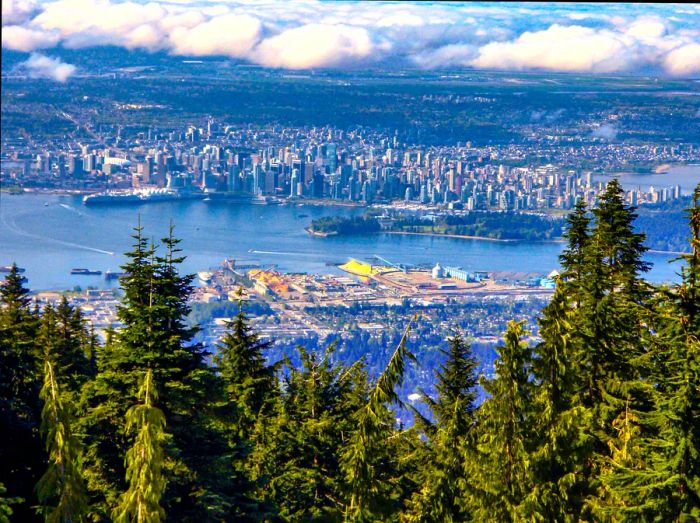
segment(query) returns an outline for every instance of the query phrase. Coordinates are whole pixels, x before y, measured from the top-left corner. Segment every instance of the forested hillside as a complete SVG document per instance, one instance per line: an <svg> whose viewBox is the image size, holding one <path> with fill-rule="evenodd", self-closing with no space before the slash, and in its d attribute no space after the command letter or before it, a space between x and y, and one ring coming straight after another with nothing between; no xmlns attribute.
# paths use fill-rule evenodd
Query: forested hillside
<svg viewBox="0 0 700 523"><path fill-rule="evenodd" d="M700 517L700 185L688 212L690 245L680 282L670 287L655 287L645 281L644 236L634 230L635 211L624 203L622 187L612 180L594 210L579 202L568 219L556 293L540 314L540 343L528 346L523 323L511 322L499 347L493 378L480 377L469 344L458 334L451 338L443 365L435 376L437 394L423 397L429 416L416 411L413 427L396 423L397 391L408 367L419 363L407 346L408 328L381 375L370 378L362 361L338 362L332 346L319 353L298 347L298 364L266 359L267 347L252 330L241 306L213 356L194 341L197 329L187 322L192 276L179 274L182 255L172 233L156 248L137 227L122 283L121 325L100 344L78 310L65 302L38 310L15 267L0 288L0 521L208 522L213 521L404 521L408 522L485 521L697 521ZM477 402L479 388L487 393L484 402Z"/></svg>

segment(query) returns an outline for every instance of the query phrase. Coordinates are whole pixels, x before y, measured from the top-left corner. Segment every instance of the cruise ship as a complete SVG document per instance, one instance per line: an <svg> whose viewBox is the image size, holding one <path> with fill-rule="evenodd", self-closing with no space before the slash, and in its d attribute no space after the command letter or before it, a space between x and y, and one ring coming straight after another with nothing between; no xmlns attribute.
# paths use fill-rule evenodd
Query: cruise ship
<svg viewBox="0 0 700 523"><path fill-rule="evenodd" d="M170 189L156 188L148 188L146 189L138 189L118 191L109 191L83 196L83 203L86 205L103 204L137 204L158 201L167 201L202 196L197 193L188 193L187 195Z"/></svg>

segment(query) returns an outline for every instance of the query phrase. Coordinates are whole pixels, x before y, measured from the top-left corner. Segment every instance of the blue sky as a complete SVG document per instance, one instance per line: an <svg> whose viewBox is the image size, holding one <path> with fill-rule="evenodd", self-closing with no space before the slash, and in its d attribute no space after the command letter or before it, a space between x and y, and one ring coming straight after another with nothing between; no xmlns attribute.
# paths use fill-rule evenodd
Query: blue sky
<svg viewBox="0 0 700 523"><path fill-rule="evenodd" d="M456 68L613 74L620 73L656 74L673 77L700 77L700 5L687 4L562 4L434 3L279 1L166 1L134 2L115 0L2 0L2 47L32 53L35 73L51 76L55 68L68 65L50 57L55 47L81 48L109 44L136 50L161 51L184 56L225 56L261 65L288 69L373 67ZM59 79L65 80L76 70L63 68Z"/></svg>

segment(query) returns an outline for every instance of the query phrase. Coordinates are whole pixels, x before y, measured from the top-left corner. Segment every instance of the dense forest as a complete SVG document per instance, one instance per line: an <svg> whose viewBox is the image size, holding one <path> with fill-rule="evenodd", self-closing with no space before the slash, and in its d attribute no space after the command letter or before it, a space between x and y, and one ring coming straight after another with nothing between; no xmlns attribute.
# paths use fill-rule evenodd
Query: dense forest
<svg viewBox="0 0 700 523"><path fill-rule="evenodd" d="M662 251L681 252L690 252L690 247L687 240L687 228L678 226L685 223L685 209L690 203L692 199L688 196L684 196L679 199L666 202L661 202L654 204L646 204L638 210L639 215L635 222L635 230L646 233L646 245L651 249Z"/></svg>
<svg viewBox="0 0 700 523"><path fill-rule="evenodd" d="M0 287L0 521L204 522L209 521L494 521L698 521L700 513L700 185L688 212L691 249L678 284L656 288L645 281L644 236L634 230L635 211L624 203L619 183L611 181L594 210L579 202L568 220L556 293L540 315L540 343L529 345L522 322L510 322L498 349L493 377L478 376L471 348L457 332L451 339L441 368L435 375L437 394L423 396L429 415L416 414L412 427L396 423L397 388L416 357L407 347L408 327L385 368L377 377L369 377L362 360L345 364L335 359L333 346L319 352L298 347L297 365L286 359L270 362L265 358L267 347L250 327L244 308L238 310L212 359L193 339L197 330L186 322L192 277L178 272L182 257L172 233L156 248L137 227L122 282L121 326L99 344L77 309L64 302L38 310L15 269ZM479 404L479 389L487 395Z"/></svg>
<svg viewBox="0 0 700 523"><path fill-rule="evenodd" d="M410 216L404 216L394 222L391 230L396 231L474 236L497 239L512 240L529 240L534 241L549 240L558 238L562 235L563 220L531 214L514 212L471 212L461 215L450 215L442 216L434 220Z"/></svg>
<svg viewBox="0 0 700 523"><path fill-rule="evenodd" d="M313 220L310 226L310 230L315 233L321 233L327 235L348 235L374 233L380 231L380 225L377 219L373 217L367 217L357 216L355 217L323 217Z"/></svg>

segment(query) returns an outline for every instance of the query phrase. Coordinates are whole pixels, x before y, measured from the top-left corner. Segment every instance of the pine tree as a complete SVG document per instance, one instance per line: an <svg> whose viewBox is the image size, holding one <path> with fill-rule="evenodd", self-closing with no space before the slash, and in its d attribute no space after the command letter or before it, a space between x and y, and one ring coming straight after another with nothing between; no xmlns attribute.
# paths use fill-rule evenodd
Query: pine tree
<svg viewBox="0 0 700 523"><path fill-rule="evenodd" d="M533 398L532 424L535 437L529 460L533 485L524 502L524 512L527 517L541 521L577 521L588 489L584 475L585 463L591 452L591 440L580 429L588 423L586 419L587 411L579 405L574 405L573 400L577 382L577 370L573 364L574 344L576 340L574 325L576 312L571 303L576 297L569 292L570 287L559 278L552 301L543 309L543 316L539 319L542 341L534 349L535 356L532 363L535 387Z"/></svg>
<svg viewBox="0 0 700 523"><path fill-rule="evenodd" d="M155 268L153 264L154 248L142 234L142 228L138 225L133 236L135 243L132 251L126 253L128 260L122 268L126 273L120 280L124 294L122 303L118 308L118 319L126 326L119 331L111 330L104 347L98 352L97 361L98 371L94 381L88 383L83 393L81 408L87 413L79 420L81 432L86 433L86 477L94 509L106 520L120 493L125 490L123 463L123 457L128 447L123 421L129 400L137 396L139 372L154 362L145 360L144 353L152 341L149 337L152 309L152 290Z"/></svg>
<svg viewBox="0 0 700 523"><path fill-rule="evenodd" d="M418 415L428 444L420 481L422 488L413 498L411 509L406 519L410 521L431 522L443 522L464 521L469 517L466 508L463 480L468 474L467 463L473 452L472 431L476 421L475 416L478 379L476 375L477 363L468 345L458 333L450 339L448 350L440 350L447 359L436 373L437 400L422 394L434 417L434 423Z"/></svg>
<svg viewBox="0 0 700 523"><path fill-rule="evenodd" d="M344 440L354 429L352 416L364 403L366 391L366 376L361 362L348 366L332 362L335 347L331 344L323 354L307 351L302 347L297 348L301 366L296 368L290 364L282 373L284 377L275 418L271 418L267 441L256 449L255 460L263 458L266 468L264 477L268 492L282 519L293 521L341 521L343 516L343 501L347 490L340 467L341 451Z"/></svg>
<svg viewBox="0 0 700 523"><path fill-rule="evenodd" d="M700 183L693 193L693 205L688 211L690 226L690 253L682 255L684 262L681 274L681 282L669 289L661 289L656 309L655 326L658 332L650 366L654 371L650 377L654 387L655 410L651 418L657 430L649 445L651 454L649 470L640 478L643 485L643 507L660 520L677 522L696 521L700 518Z"/></svg>
<svg viewBox="0 0 700 523"><path fill-rule="evenodd" d="M44 359L44 382L41 392L41 397L44 402L41 429L46 441L46 448L48 456L48 468L36 486L42 511L46 522L64 523L84 522L87 510L87 498L81 472L81 448L79 442L72 432L70 407L66 404L55 372L54 356L48 346Z"/></svg>
<svg viewBox="0 0 700 523"><path fill-rule="evenodd" d="M28 290L24 286L24 279L14 263L10 272L0 286L0 435L0 482L6 485L9 497L22 500L14 505L13 509L16 519L24 521L33 521L37 516L32 507L35 503L34 487L42 472L44 452L39 431L40 421L40 369L37 356L36 339L38 316L32 309Z"/></svg>
<svg viewBox="0 0 700 523"><path fill-rule="evenodd" d="M10 518L14 513L12 505L22 502L20 498L10 498L6 496L7 490L4 485L0 482L0 523L10 523Z"/></svg>
<svg viewBox="0 0 700 523"><path fill-rule="evenodd" d="M268 430L272 420L275 400L277 395L276 371L277 365L267 365L264 355L271 343L261 341L257 333L251 329L246 315L241 290L239 294L237 315L228 325L222 340L218 343L214 363L221 379L223 401L217 414L222 421L222 429L228 441L228 451L227 455L229 488L235 517L239 520L243 518L256 519L255 514L270 511L256 493L256 485L262 481L260 470L256 471L250 456L262 436L257 429Z"/></svg>
<svg viewBox="0 0 700 523"><path fill-rule="evenodd" d="M268 405L270 397L276 392L275 365L266 365L264 353L270 346L270 342L261 341L257 333L251 329L244 309L243 296L239 292L238 312L233 321L229 323L226 333L217 347L217 353L213 360L224 383L228 400L235 413L235 436L242 441L249 439L257 418Z"/></svg>
<svg viewBox="0 0 700 523"><path fill-rule="evenodd" d="M584 199L579 199L576 203L574 209L566 218L567 227L564 236L567 240L567 246L559 257L562 267L561 284L566 283L568 294L575 294L574 303L579 307L581 302L580 289L586 262L586 247L590 238L589 228L591 221L587 214L587 207Z"/></svg>
<svg viewBox="0 0 700 523"><path fill-rule="evenodd" d="M67 385L71 391L80 391L84 383L94 377L96 372L94 360L98 341L92 328L88 326L80 308L70 305L67 299L64 295L56 308L56 316L60 343L55 352L57 356L56 363L60 369L59 378L65 377Z"/></svg>
<svg viewBox="0 0 700 523"><path fill-rule="evenodd" d="M479 409L478 465L474 479L475 490L473 516L476 521L496 521L500 522L519 521L521 517L521 504L532 487L529 470L529 444L531 437L531 418L532 387L529 368L532 353L523 338L527 333L523 326L524 322L509 321L505 336L505 343L497 348L498 356L494 364L495 368L495 378L483 382L483 388L490 396Z"/></svg>
<svg viewBox="0 0 700 523"><path fill-rule="evenodd" d="M165 417L162 411L154 405L158 398L152 372L149 368L145 374L138 395L139 403L130 407L126 415L126 434L135 433L132 447L126 452L126 477L129 486L122 496L119 504L113 512L114 523L158 523L165 519L165 512L160 503L165 487L166 482L163 472L164 457L163 444L165 437Z"/></svg>
<svg viewBox="0 0 700 523"><path fill-rule="evenodd" d="M136 397L142 368L151 368L154 383L162 395L161 407L169 423L170 438L166 441L168 460L165 464L168 486L163 498L163 504L166 510L181 521L198 521L205 517L226 517L227 502L219 486L225 484L221 457L226 451L225 437L212 420L212 408L220 399L216 376L205 360L208 354L200 344L192 340L198 329L187 324L186 317L190 310L188 303L193 275L179 275L178 267L183 260L172 233L161 241L166 249L162 256L158 255L156 247L143 236L141 227L136 227L135 243L123 268L125 275L121 280L124 295L117 314L123 326L112 334L111 339L98 354L98 374L84 391L85 415L81 423L86 434L89 487L95 497L95 504L105 517L120 492L124 490L122 457L128 444L121 421L125 413L125 399Z"/></svg>
<svg viewBox="0 0 700 523"><path fill-rule="evenodd" d="M584 268L581 286L582 301L576 311L572 335L574 339L574 363L578 382L573 403L586 409L586 415L581 417L589 424L582 428L586 437L591 439L591 453L582 472L592 492L583 512L583 517L601 517L608 500L629 498L631 494L624 479L611 472L620 468L615 466L613 450L621 433L618 426L644 422L642 414L652 408L648 390L642 380L642 362L648 352L644 340L648 338L650 288L640 275L650 267L642 258L646 248L643 244L644 235L634 231L635 208L625 205L623 191L618 182L614 180L609 183L601 196L599 205L593 212L595 219L589 240L584 248ZM639 425L638 430L628 430L627 434L636 434L642 439L647 431ZM588 515L589 509L595 510L599 516Z"/></svg>
<svg viewBox="0 0 700 523"><path fill-rule="evenodd" d="M79 308L71 306L64 295L57 308L49 304L42 311L38 336L38 342L45 350L49 350L53 358L57 378L64 394L71 396L71 402L79 398L83 384L95 375L93 355L96 344L94 337L88 330Z"/></svg>
<svg viewBox="0 0 700 523"><path fill-rule="evenodd" d="M351 521L369 521L386 520L390 515L395 513L403 500L396 499L397 461L392 452L395 448L390 444L390 440L398 435L389 405L400 402L395 390L403 378L407 361L416 359L406 346L410 329L409 324L386 367L371 390L367 402L353 416L356 428L350 436L343 451L341 467L345 475L349 491L349 500L345 513L345 519Z"/></svg>

